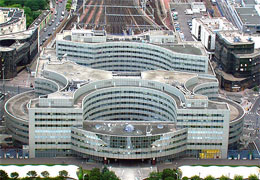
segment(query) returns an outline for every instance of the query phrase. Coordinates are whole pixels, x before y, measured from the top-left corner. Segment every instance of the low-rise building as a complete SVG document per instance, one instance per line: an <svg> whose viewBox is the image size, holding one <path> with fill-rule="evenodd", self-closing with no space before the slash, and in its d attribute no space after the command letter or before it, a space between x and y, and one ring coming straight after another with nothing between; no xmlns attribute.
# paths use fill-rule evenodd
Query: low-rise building
<svg viewBox="0 0 260 180"><path fill-rule="evenodd" d="M216 74L219 80L221 88L223 88L228 91L239 91L243 90L247 88L251 88L260 84L260 43L260 37L252 35L245 35L238 31L221 31L217 33L216 40L215 55L214 59L216 60L215 69Z"/></svg>
<svg viewBox="0 0 260 180"><path fill-rule="evenodd" d="M224 30L237 30L237 28L236 27L232 25L232 23L228 21L225 17L219 17L215 18L194 18L192 21L192 32L191 32L193 36L194 37L203 44L207 51L210 55L210 59L215 50L215 46L216 32Z"/></svg>
<svg viewBox="0 0 260 180"><path fill-rule="evenodd" d="M25 67L25 66L31 62L38 52L38 32L37 28L33 28L35 29L28 29L28 30L6 35L0 35L0 79L7 79L15 77L19 71Z"/></svg>
<svg viewBox="0 0 260 180"><path fill-rule="evenodd" d="M27 30L26 29L26 17L23 9L15 8L4 8L0 7L0 35L2 35L14 33Z"/></svg>

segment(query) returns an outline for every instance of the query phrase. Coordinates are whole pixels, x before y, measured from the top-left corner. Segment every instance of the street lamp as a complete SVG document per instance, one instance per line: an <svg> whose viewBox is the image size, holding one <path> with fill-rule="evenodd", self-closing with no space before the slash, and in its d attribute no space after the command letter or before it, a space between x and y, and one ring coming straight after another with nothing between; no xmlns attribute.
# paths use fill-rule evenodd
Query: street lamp
<svg viewBox="0 0 260 180"><path fill-rule="evenodd" d="M177 172L175 173L177 177L177 180L179 180L178 173Z"/></svg>
<svg viewBox="0 0 260 180"><path fill-rule="evenodd" d="M4 70L5 72L5 66L2 67L3 77L3 92L5 96L5 79L4 74L5 76Z"/></svg>

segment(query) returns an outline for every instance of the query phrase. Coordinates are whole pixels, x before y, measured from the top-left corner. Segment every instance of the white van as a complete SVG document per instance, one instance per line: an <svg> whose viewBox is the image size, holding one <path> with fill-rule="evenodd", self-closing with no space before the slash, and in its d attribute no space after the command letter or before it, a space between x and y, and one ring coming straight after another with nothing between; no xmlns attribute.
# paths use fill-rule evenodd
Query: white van
<svg viewBox="0 0 260 180"><path fill-rule="evenodd" d="M192 9L186 9L185 12L186 15L193 15L193 13Z"/></svg>

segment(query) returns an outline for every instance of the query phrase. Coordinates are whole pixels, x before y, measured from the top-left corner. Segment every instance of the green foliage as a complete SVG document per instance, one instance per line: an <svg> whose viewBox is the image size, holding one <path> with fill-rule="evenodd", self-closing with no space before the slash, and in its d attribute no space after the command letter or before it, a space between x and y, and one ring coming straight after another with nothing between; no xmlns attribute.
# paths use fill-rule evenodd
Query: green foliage
<svg viewBox="0 0 260 180"><path fill-rule="evenodd" d="M189 180L189 178L185 176L185 177L182 178L182 180Z"/></svg>
<svg viewBox="0 0 260 180"><path fill-rule="evenodd" d="M212 176L210 175L206 177L205 176L204 180L214 180L216 179Z"/></svg>
<svg viewBox="0 0 260 180"><path fill-rule="evenodd" d="M251 174L248 178L248 180L258 180L257 176L255 174Z"/></svg>
<svg viewBox="0 0 260 180"><path fill-rule="evenodd" d="M160 178L160 177L159 173L155 172L151 172L149 176L148 180L159 180Z"/></svg>
<svg viewBox="0 0 260 180"><path fill-rule="evenodd" d="M71 4L66 4L66 10L69 11L70 11L71 7Z"/></svg>
<svg viewBox="0 0 260 180"><path fill-rule="evenodd" d="M229 180L229 177L222 175L220 178L220 180Z"/></svg>
<svg viewBox="0 0 260 180"><path fill-rule="evenodd" d="M243 176L237 175L235 175L234 178L234 180L243 180Z"/></svg>
<svg viewBox="0 0 260 180"><path fill-rule="evenodd" d="M253 91L258 92L259 90L258 86L255 86L253 89Z"/></svg>
<svg viewBox="0 0 260 180"><path fill-rule="evenodd" d="M101 180L119 180L119 179L115 174L113 171L108 171L110 170L106 171L101 175Z"/></svg>
<svg viewBox="0 0 260 180"><path fill-rule="evenodd" d="M27 176L32 177L36 177L37 176L37 172L35 171L29 171L28 173L27 171Z"/></svg>
<svg viewBox="0 0 260 180"><path fill-rule="evenodd" d="M93 168L90 173L90 177L96 177L94 176L98 177L101 177L100 169L98 168Z"/></svg>
<svg viewBox="0 0 260 180"><path fill-rule="evenodd" d="M20 176L19 175L17 172L13 172L10 174L11 178L16 179Z"/></svg>
<svg viewBox="0 0 260 180"><path fill-rule="evenodd" d="M176 180L176 176L177 176L173 170L171 169L164 169L162 173L162 179L164 180L168 177L174 177Z"/></svg>
<svg viewBox="0 0 260 180"><path fill-rule="evenodd" d="M79 180L82 180L83 178L83 171L81 166L78 170L77 175Z"/></svg>
<svg viewBox="0 0 260 180"><path fill-rule="evenodd" d="M201 180L201 178L199 176L195 175L196 176L192 176L191 179L192 180Z"/></svg>
<svg viewBox="0 0 260 180"><path fill-rule="evenodd" d="M50 175L48 171L45 171L41 172L41 175L45 178L49 177L49 175Z"/></svg>
<svg viewBox="0 0 260 180"><path fill-rule="evenodd" d="M8 175L4 170L0 170L0 179L6 180L7 178L8 180Z"/></svg>
<svg viewBox="0 0 260 180"><path fill-rule="evenodd" d="M61 170L63 171L59 171L59 176L62 177L67 177L68 176L68 172L65 170Z"/></svg>
<svg viewBox="0 0 260 180"><path fill-rule="evenodd" d="M176 180L172 177L166 177L165 180Z"/></svg>

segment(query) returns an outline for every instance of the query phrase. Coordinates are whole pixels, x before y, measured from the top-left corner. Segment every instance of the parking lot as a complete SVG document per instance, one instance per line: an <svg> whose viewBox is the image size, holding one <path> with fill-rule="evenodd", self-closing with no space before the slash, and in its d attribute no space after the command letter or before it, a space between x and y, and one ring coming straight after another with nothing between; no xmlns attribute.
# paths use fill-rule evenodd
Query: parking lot
<svg viewBox="0 0 260 180"><path fill-rule="evenodd" d="M172 18L174 26L176 31L180 33L180 38L184 41L194 41L194 40L191 34L191 26L192 26L191 22L193 18L200 18L206 13L200 12L202 13L196 13L189 15L185 14L186 9L191 9L191 5L188 3L170 3L170 7L172 11L171 11L172 13L177 12L178 14L178 18L174 20L174 17Z"/></svg>

